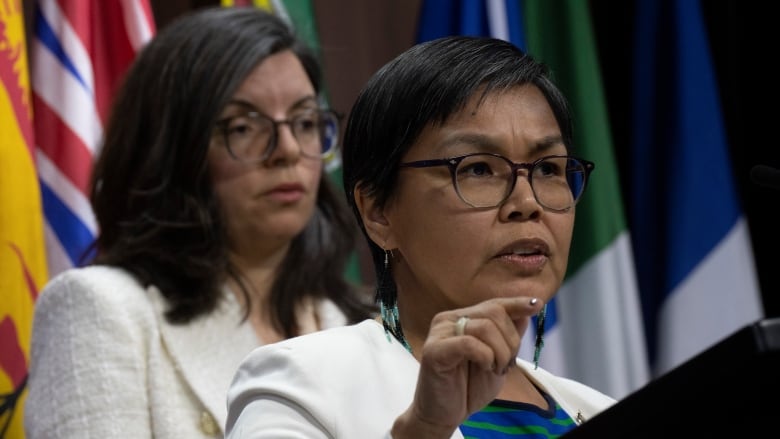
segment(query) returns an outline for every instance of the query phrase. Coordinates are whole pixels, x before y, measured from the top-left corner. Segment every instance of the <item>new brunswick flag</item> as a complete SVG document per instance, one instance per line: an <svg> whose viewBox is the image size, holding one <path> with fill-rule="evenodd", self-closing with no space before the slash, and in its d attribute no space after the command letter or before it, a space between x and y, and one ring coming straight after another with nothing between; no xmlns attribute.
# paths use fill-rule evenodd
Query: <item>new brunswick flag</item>
<svg viewBox="0 0 780 439"><path fill-rule="evenodd" d="M40 192L35 167L31 96L22 5L22 0L5 0L0 3L0 438L23 438L22 411L28 367L29 345L34 304L39 290L47 280L47 273Z"/></svg>

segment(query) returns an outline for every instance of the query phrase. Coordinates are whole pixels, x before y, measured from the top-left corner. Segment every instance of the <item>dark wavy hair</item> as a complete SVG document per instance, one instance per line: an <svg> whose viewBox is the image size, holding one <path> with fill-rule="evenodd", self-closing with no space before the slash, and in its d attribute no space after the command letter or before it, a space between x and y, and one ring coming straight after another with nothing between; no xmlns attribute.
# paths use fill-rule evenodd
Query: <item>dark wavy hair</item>
<svg viewBox="0 0 780 439"><path fill-rule="evenodd" d="M321 88L321 71L316 57L280 18L255 8L231 8L213 7L193 11L163 28L137 56L115 98L101 151L92 175L91 201L100 231L93 248L97 253L92 263L123 267L133 273L144 286L157 285L168 302L167 320L183 324L216 309L223 284L229 275L237 281L248 304L251 297L246 279L229 259L225 223L213 191L206 157L215 122L236 89L256 66L270 55L289 49L297 55L318 94ZM372 309L357 287L343 278L358 232L342 194L334 187L325 171L320 182L315 213L301 234L294 238L275 280L270 297L274 326L288 337L298 333L294 307L306 296L331 298L353 323L371 315Z"/></svg>
<svg viewBox="0 0 780 439"><path fill-rule="evenodd" d="M386 273L384 250L369 238L354 199L354 189L358 186L382 207L395 192L400 160L417 139L425 127L444 124L448 118L463 108L472 96L479 92L481 97L524 84L532 84L542 92L551 107L560 129L564 144L571 151L572 139L572 124L568 103L560 91L550 80L547 67L508 42L487 37L451 36L419 44L401 54L381 68L364 86L351 110L347 123L342 154L344 187L347 198L368 242L376 274L377 286L376 298L387 307L392 307L397 298L397 290L393 278ZM401 341L404 335L393 333Z"/></svg>

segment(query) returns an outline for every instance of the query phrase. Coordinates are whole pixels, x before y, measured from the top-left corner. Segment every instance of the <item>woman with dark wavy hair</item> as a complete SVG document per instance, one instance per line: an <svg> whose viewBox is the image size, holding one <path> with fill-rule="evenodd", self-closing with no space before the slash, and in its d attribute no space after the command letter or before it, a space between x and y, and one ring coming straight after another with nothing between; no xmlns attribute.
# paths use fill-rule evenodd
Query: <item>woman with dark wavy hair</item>
<svg viewBox="0 0 780 439"><path fill-rule="evenodd" d="M102 437L165 438L221 437L226 415L225 394L239 361L256 346L331 327L357 322L373 315L373 304L342 276L358 230L341 192L331 185L324 164L336 154L340 117L322 104L320 70L317 60L278 17L254 8L210 8L194 12L165 27L138 55L117 95L93 175L91 200L100 230L91 264L60 274L46 286L36 304L25 424L28 438Z"/></svg>

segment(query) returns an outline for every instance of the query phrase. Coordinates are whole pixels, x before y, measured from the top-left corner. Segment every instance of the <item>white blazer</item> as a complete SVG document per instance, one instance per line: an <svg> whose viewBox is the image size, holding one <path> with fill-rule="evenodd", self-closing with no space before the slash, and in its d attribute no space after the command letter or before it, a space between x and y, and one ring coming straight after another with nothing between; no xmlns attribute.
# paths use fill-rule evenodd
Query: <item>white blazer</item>
<svg viewBox="0 0 780 439"><path fill-rule="evenodd" d="M307 438L372 439L387 438L394 421L411 403L416 385L419 363L399 342L385 334L382 325L372 319L358 324L297 337L256 349L242 363L228 392L228 416L226 431L228 439L291 438ZM613 404L615 400L581 383L555 376L521 359L518 364L534 383L552 396L573 420L586 420ZM451 438L463 439L462 434L457 430Z"/></svg>
<svg viewBox="0 0 780 439"><path fill-rule="evenodd" d="M222 437L226 416L226 391L239 363L254 348L261 345L248 321L241 323L243 311L233 294L227 289L216 311L185 326L168 324L163 315L167 303L155 286L145 289L125 270L101 266L68 270L54 278L44 289L36 302L32 333L30 373L24 412L27 439L48 438L205 438ZM318 305L317 312L324 327L340 326L346 323L345 317L332 302L326 301Z"/></svg>

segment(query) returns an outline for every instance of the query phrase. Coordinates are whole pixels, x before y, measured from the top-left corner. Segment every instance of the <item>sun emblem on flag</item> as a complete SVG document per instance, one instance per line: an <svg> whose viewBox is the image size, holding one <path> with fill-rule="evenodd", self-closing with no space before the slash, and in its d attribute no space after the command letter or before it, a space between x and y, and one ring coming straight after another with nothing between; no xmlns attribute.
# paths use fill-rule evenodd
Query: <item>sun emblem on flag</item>
<svg viewBox="0 0 780 439"><path fill-rule="evenodd" d="M0 94L0 117L10 111L13 116L9 118L0 118L5 121L12 120L17 120L16 127L2 127L3 131L31 126L29 122L32 118L32 107L29 101L29 77L27 73L28 63L25 44L24 23L21 0L0 2L0 83L5 91L5 97ZM23 130L23 136L28 145L32 145L32 130Z"/></svg>

